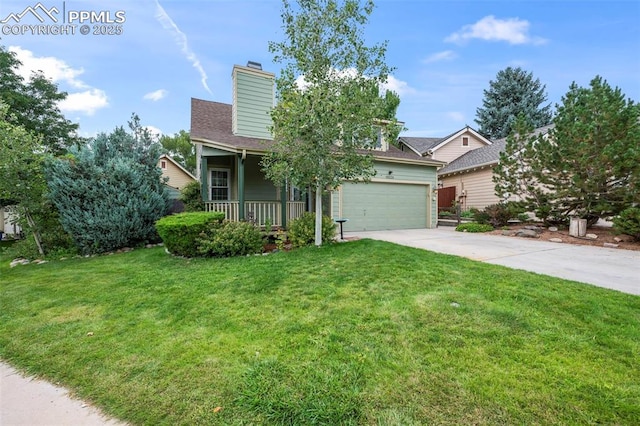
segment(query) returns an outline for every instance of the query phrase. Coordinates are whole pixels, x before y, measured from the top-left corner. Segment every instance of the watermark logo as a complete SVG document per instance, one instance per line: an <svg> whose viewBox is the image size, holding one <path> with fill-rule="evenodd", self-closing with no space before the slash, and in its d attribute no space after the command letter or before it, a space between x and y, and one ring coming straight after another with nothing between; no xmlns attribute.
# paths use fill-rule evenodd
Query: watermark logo
<svg viewBox="0 0 640 426"><path fill-rule="evenodd" d="M123 25L126 21L126 12L122 10L90 10L74 9L64 1L60 4L47 7L41 2L25 7L21 12L13 11L0 20L2 35L121 35L124 31Z"/></svg>
<svg viewBox="0 0 640 426"><path fill-rule="evenodd" d="M24 9L21 13L11 13L4 19L0 21L0 23L4 24L9 22L9 21L13 20L17 23L19 23L25 15L31 14L39 21L44 24L45 20L41 15L42 14L49 18L49 19L55 23L59 22L58 21L54 14L56 15L60 12L55 6L48 10L43 4L39 2L34 6L29 6Z"/></svg>

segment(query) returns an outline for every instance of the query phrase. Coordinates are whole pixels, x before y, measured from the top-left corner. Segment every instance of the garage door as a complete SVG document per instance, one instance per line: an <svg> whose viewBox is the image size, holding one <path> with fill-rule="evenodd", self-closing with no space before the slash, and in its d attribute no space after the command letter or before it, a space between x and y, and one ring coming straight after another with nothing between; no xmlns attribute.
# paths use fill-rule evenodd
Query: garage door
<svg viewBox="0 0 640 426"><path fill-rule="evenodd" d="M427 228L427 185L396 184L373 182L367 184L353 184L347 183L342 186L342 216L350 220L344 224L344 231L365 231L395 229Z"/></svg>

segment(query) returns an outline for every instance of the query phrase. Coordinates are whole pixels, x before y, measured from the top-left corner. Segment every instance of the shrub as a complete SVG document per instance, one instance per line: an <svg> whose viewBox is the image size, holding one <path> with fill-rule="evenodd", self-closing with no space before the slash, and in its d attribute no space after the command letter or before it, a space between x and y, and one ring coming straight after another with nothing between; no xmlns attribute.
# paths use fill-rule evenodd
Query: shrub
<svg viewBox="0 0 640 426"><path fill-rule="evenodd" d="M466 210L462 212L461 211L460 217L463 218L474 218L475 213L470 209L471 210Z"/></svg>
<svg viewBox="0 0 640 426"><path fill-rule="evenodd" d="M508 224L508 220L512 218L512 214L507 203L499 203L485 207L484 211L488 216L488 223L495 227L500 227Z"/></svg>
<svg viewBox="0 0 640 426"><path fill-rule="evenodd" d="M640 207L633 207L623 210L618 216L613 219L614 227L617 232L626 234L632 236L636 240L640 240Z"/></svg>
<svg viewBox="0 0 640 426"><path fill-rule="evenodd" d="M168 251L175 255L189 257L193 257L198 256L197 241L201 234L206 232L213 226L220 225L224 219L225 216L223 212L187 212L164 217L156 222L156 229Z"/></svg>
<svg viewBox="0 0 640 426"><path fill-rule="evenodd" d="M468 223L464 224L461 224L456 227L455 230L461 232L489 232L495 230L492 226L488 224L472 223Z"/></svg>
<svg viewBox="0 0 640 426"><path fill-rule="evenodd" d="M476 223L483 224L487 224L489 223L490 215L486 212L483 210L473 209L473 218Z"/></svg>
<svg viewBox="0 0 640 426"><path fill-rule="evenodd" d="M204 211L204 202L202 201L201 186L200 182L194 181L188 184L181 190L181 194L179 200L183 202L185 212L191 212Z"/></svg>
<svg viewBox="0 0 640 426"><path fill-rule="evenodd" d="M262 234L259 228L253 224L248 222L234 222L224 221L221 225L210 228L206 231L197 239L198 253L203 256L220 257L227 257L261 253L263 248L263 239Z"/></svg>
<svg viewBox="0 0 640 426"><path fill-rule="evenodd" d="M294 247L301 247L314 244L315 240L315 213L305 212L302 216L291 221L288 227L288 233L289 239ZM336 229L336 225L331 218L327 216L322 216L322 238L323 242L330 242L334 240Z"/></svg>

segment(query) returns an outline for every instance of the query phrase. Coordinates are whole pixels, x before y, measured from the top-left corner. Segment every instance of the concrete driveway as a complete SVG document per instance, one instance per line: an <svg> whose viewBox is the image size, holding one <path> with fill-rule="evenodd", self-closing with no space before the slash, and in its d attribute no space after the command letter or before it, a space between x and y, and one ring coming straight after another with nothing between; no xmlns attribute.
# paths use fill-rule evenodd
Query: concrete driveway
<svg viewBox="0 0 640 426"><path fill-rule="evenodd" d="M345 237L370 238L437 252L465 257L471 259L590 284L640 296L640 251L636 251L557 243L514 237L457 232L451 227L442 227L434 229L352 232L345 233Z"/></svg>

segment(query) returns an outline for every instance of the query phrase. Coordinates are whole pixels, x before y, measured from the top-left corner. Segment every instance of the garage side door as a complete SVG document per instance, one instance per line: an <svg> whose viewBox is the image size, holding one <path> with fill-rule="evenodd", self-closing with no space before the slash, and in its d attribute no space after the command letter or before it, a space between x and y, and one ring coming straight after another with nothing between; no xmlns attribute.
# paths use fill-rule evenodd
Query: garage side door
<svg viewBox="0 0 640 426"><path fill-rule="evenodd" d="M344 231L365 231L395 229L427 228L427 185L396 184L373 182L367 184L359 184L345 183L342 188L342 216L350 220L344 224Z"/></svg>

